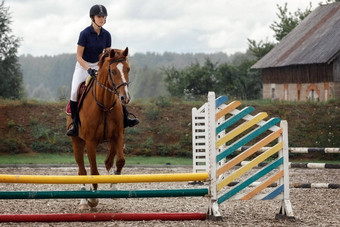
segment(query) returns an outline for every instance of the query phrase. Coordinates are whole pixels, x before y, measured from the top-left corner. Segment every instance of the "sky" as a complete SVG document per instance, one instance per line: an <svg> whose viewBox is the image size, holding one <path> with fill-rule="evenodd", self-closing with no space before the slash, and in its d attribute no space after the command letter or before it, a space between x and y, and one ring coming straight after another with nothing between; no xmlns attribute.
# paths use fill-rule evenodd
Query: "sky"
<svg viewBox="0 0 340 227"><path fill-rule="evenodd" d="M55 55L66 53L75 53L79 34L84 28L90 25L89 10L95 4L102 4L108 9L107 23L103 27L110 32L112 37L112 48L122 49L129 46L130 54L151 52L162 53L166 52L185 53L208 53L223 52L229 54L246 51L248 47L247 37L255 40L274 41L273 32L269 27L274 21L279 21L277 16L278 10L277 5L283 6L287 2L288 12L295 12L299 9L305 10L311 1L314 10L322 0L123 0L69 0L65 1L49 0L5 0L5 6L9 7L12 21L11 25L12 33L22 39L18 54L30 54L34 56Z"/></svg>

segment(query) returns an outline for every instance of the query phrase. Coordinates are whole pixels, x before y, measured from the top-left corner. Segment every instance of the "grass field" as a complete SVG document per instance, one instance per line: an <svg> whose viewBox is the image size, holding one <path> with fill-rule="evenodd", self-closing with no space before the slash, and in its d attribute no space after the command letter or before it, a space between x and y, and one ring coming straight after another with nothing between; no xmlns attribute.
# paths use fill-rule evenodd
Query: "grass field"
<svg viewBox="0 0 340 227"><path fill-rule="evenodd" d="M76 164L72 153L62 154L54 154L38 153L33 155L22 154L12 155L1 155L0 164ZM126 164L133 165L192 165L192 159L188 158L164 157L156 157L134 156L128 157L126 159ZM97 157L97 164L103 164L105 159L105 155L100 153ZM89 164L88 163L87 158L85 155L85 163Z"/></svg>

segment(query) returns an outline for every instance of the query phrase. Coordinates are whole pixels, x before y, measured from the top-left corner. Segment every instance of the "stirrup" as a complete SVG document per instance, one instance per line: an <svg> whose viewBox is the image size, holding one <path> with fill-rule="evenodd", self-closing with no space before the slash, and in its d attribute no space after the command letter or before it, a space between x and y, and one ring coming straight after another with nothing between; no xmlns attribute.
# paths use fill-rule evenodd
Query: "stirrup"
<svg viewBox="0 0 340 227"><path fill-rule="evenodd" d="M67 130L66 135L69 136L78 136L78 130L76 125L75 124L77 123L71 122L68 127ZM73 126L72 128L70 127Z"/></svg>
<svg viewBox="0 0 340 227"><path fill-rule="evenodd" d="M138 119L134 114L130 113L129 113L126 120L126 127L133 127L139 124L139 120ZM131 115L135 118L129 118L129 115Z"/></svg>
<svg viewBox="0 0 340 227"><path fill-rule="evenodd" d="M134 115L134 114L129 112L128 115L128 116L131 115L136 119L137 119L136 115Z"/></svg>

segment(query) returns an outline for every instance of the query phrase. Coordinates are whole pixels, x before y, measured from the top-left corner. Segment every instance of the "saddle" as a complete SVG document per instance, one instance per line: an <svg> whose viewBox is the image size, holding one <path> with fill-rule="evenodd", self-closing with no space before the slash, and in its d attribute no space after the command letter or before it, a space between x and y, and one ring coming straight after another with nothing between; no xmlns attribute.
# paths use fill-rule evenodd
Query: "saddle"
<svg viewBox="0 0 340 227"><path fill-rule="evenodd" d="M94 81L92 77L90 76L88 76L86 80L87 81L82 82L79 86L77 90L78 109L78 113L80 109L84 99L88 93L90 89L93 85L93 81ZM71 115L70 101L69 101L66 107L66 113L67 115Z"/></svg>

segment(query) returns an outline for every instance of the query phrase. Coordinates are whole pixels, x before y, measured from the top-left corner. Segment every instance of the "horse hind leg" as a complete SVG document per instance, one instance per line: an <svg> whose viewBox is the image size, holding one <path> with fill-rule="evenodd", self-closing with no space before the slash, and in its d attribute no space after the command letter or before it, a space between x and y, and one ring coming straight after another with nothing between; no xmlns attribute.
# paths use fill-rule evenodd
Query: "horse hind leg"
<svg viewBox="0 0 340 227"><path fill-rule="evenodd" d="M111 148L111 143L107 143L107 147L108 151L106 158L104 162L106 169L109 174L112 174L110 173L113 166L115 154L115 151L112 151Z"/></svg>
<svg viewBox="0 0 340 227"><path fill-rule="evenodd" d="M116 169L114 173L116 175L120 175L123 168L125 164L125 159L123 151L124 147L124 145L123 136L120 136L116 139L111 141L109 145L108 144L109 150L109 152L105 161L105 163L107 171L108 171L112 168L114 161L115 156L117 156L116 161Z"/></svg>
<svg viewBox="0 0 340 227"><path fill-rule="evenodd" d="M115 155L115 150L110 149L112 148L111 143L107 143L107 147L108 151L106 158L104 162L106 169L108 173L108 175L113 175L114 173L112 169L114 163L114 159L116 154ZM110 185L110 189L113 190L117 190L116 184L112 183Z"/></svg>
<svg viewBox="0 0 340 227"><path fill-rule="evenodd" d="M110 174L114 173L116 175L120 175L122 169L125 164L125 162L124 155L122 159L121 156L117 156L116 165L117 168L116 171L112 172L112 168L114 163L114 159L117 153L116 150L115 145L114 147L110 144L107 145L109 151L107 155L104 164L105 162L105 166L108 173Z"/></svg>
<svg viewBox="0 0 340 227"><path fill-rule="evenodd" d="M109 143L108 144L108 149L109 151L105 161L105 165L107 170L109 174L112 174L112 169L114 162L115 157L117 154L116 165L116 170L114 171L114 175L120 175L122 169L125 164L125 159L123 153L123 141L122 137L120 140L119 138L116 140L114 140ZM110 187L113 190L117 190L116 184L111 184Z"/></svg>

